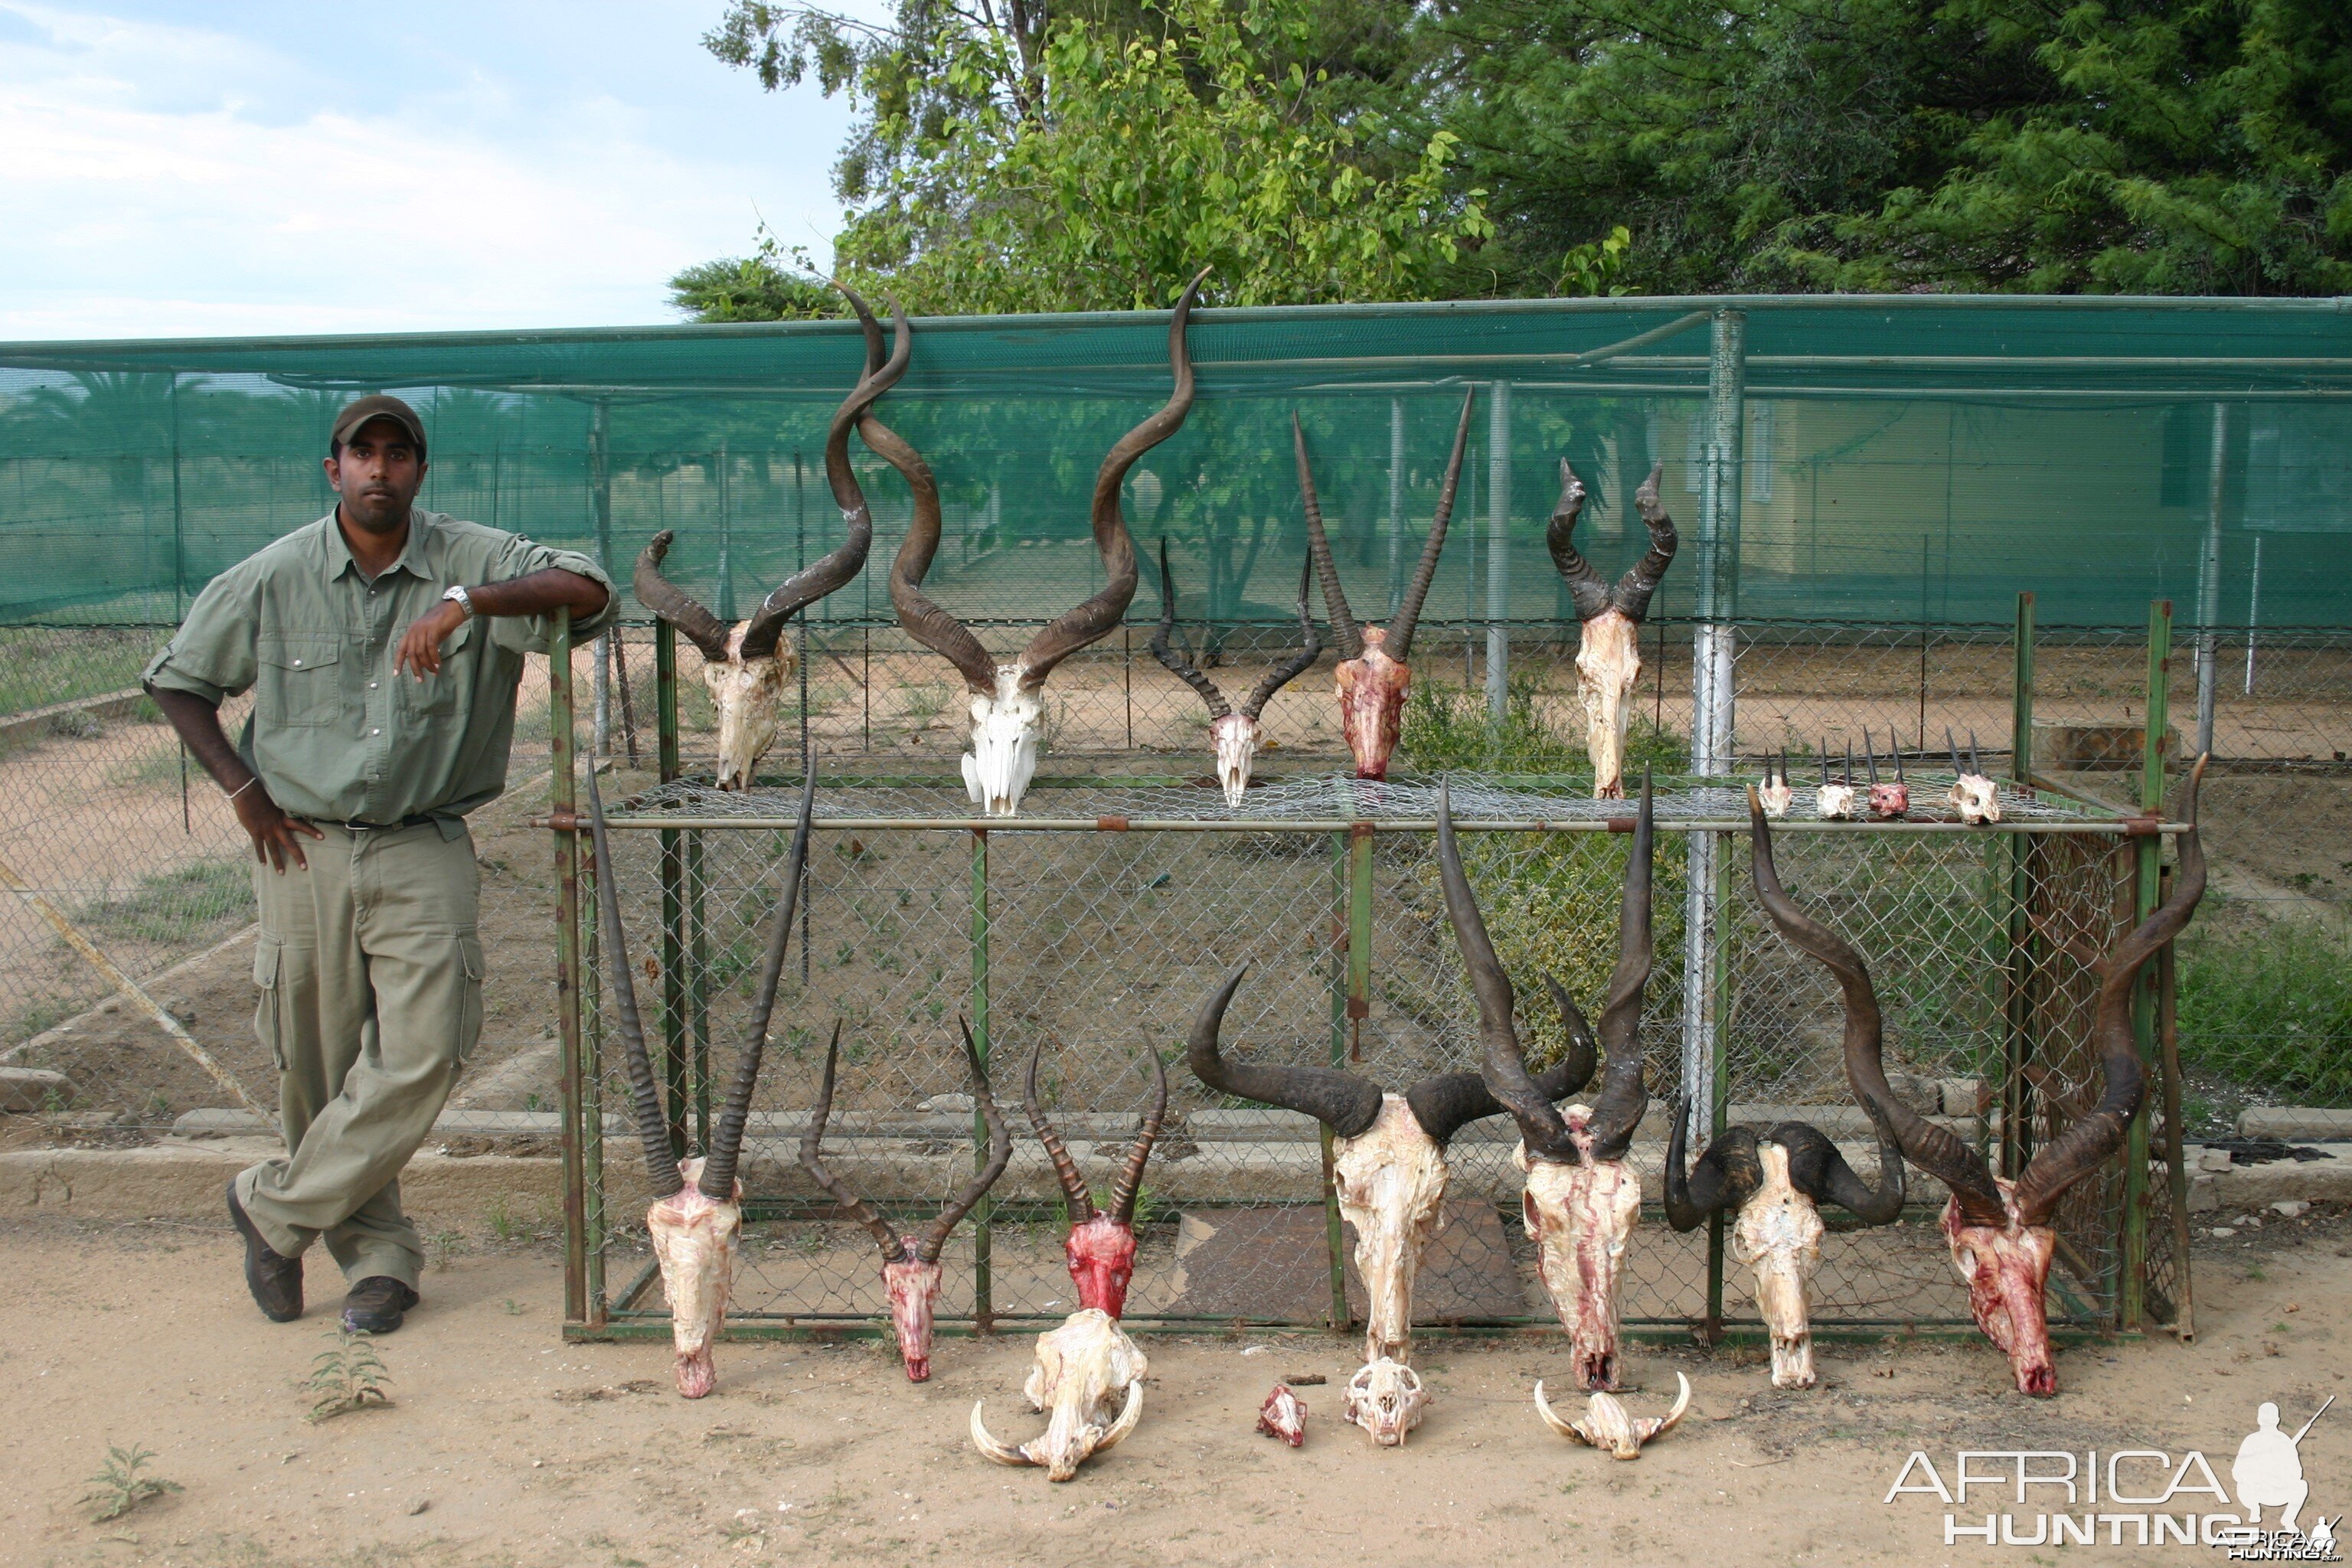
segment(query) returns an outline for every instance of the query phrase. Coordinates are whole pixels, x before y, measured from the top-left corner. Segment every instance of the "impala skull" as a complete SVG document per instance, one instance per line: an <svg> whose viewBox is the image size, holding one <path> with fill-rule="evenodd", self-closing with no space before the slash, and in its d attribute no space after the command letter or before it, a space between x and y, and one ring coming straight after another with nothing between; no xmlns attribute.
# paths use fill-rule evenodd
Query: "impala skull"
<svg viewBox="0 0 2352 1568"><path fill-rule="evenodd" d="M676 1385L688 1399L705 1396L716 1384L711 1346L720 1331L730 1291L741 1222L741 1184L735 1174L788 943L805 861L814 801L815 770L804 778L798 819L760 984L749 1015L743 1053L705 1156L679 1162L674 1151L636 1002L604 815L593 767L587 780L598 893L619 1030L654 1202L647 1212L647 1227L672 1318Z"/></svg>
<svg viewBox="0 0 2352 1568"><path fill-rule="evenodd" d="M1522 1134L1514 1160L1526 1176L1522 1210L1525 1231L1538 1248L1538 1268L1570 1339L1575 1373L1581 1387L1597 1390L1615 1387L1620 1369L1618 1285L1625 1247L1640 1212L1640 1178L1624 1158L1647 1105L1638 1034L1643 994L1651 968L1653 794L1645 774L1629 858L1621 912L1621 945L1598 1035L1607 1060L1602 1091L1595 1105L1557 1109L1528 1074L1512 1021L1514 992L1496 956L1462 866L1446 790L1441 785L1438 827L1439 854L1448 912L1477 1000L1487 1089L1514 1117Z"/></svg>
<svg viewBox="0 0 2352 1568"><path fill-rule="evenodd" d="M1576 549L1572 535L1586 499L1585 489L1565 458L1560 463L1561 490L1547 531L1547 545L1568 588L1581 628L1577 665L1579 692L1587 716L1587 751L1593 766L1595 799L1622 799L1624 749L1630 719L1628 700L1640 675L1639 634L1651 599L1677 551L1675 528L1659 502L1658 489L1664 465L1655 466L1635 495L1635 507L1651 538L1643 557L1612 587Z"/></svg>
<svg viewBox="0 0 2352 1568"><path fill-rule="evenodd" d="M1363 1428L1378 1447L1403 1447L1409 1433L1422 1423L1429 1398L1420 1375L1407 1363L1381 1355L1358 1370L1346 1385L1343 1397L1343 1418Z"/></svg>
<svg viewBox="0 0 2352 1568"><path fill-rule="evenodd" d="M1541 1419L1559 1435L1608 1452L1617 1460L1636 1460L1643 1444L1675 1427L1687 1409L1692 1394L1685 1375L1677 1372L1678 1396L1669 1412L1662 1417L1633 1417L1621 1401L1607 1392L1589 1394L1586 1417L1571 1423L1559 1415L1548 1402L1540 1381L1535 1385L1534 1401Z"/></svg>
<svg viewBox="0 0 2352 1568"><path fill-rule="evenodd" d="M1357 778L1382 780L1398 738L1411 676L1407 662L1416 625L1438 564L1455 498L1475 394L1474 387L1465 399L1434 516L1416 571L1387 627L1360 626L1348 605L1325 531L1302 428L1294 413L1294 440L1312 564L1322 591L1340 660L1334 672L1343 734L1355 763Z"/></svg>
<svg viewBox="0 0 2352 1568"><path fill-rule="evenodd" d="M1260 716L1274 694L1313 663L1320 651L1320 641L1307 607L1308 567L1303 564L1297 606L1302 635L1302 649L1269 670L1236 711L1228 704L1221 689L1193 664L1189 647L1180 650L1172 644L1178 598L1170 570L1167 542L1160 539L1160 579L1164 613L1150 646L1156 658L1202 696L1211 715L1209 729L1218 780L1229 807L1241 806L1262 737Z"/></svg>
<svg viewBox="0 0 2352 1568"><path fill-rule="evenodd" d="M1141 1414L1147 1357L1107 1311L1082 1308L1057 1328L1038 1336L1035 1361L1023 1392L1034 1411L1050 1414L1047 1431L1034 1441L1015 1446L1001 1442L989 1433L983 1420L984 1401L975 1402L969 1425L972 1440L985 1457L1003 1465L1045 1467L1052 1481L1069 1481L1086 1460L1108 1450L1132 1432Z"/></svg>
<svg viewBox="0 0 2352 1568"><path fill-rule="evenodd" d="M1955 1267L1969 1288L1972 1312L1979 1327L2009 1358L2018 1390L2033 1396L2056 1391L2043 1293L2057 1239L2052 1222L2061 1197L2121 1150L2146 1087L2131 1022L2133 989L2144 963L2184 929L2205 889L2206 871L2196 824L2196 795L2207 759L2200 758L2189 775L2172 895L2117 944L2105 962L2094 1026L2105 1083L2096 1106L2043 1142L2015 1181L1995 1176L1981 1154L1949 1131L1917 1116L1893 1095L1880 1065L1881 1018L1864 963L1850 945L1796 905L1780 883L1762 813L1753 813L1754 871L1759 900L1784 938L1832 971L1843 993L1847 1071L1857 1098L1882 1112L1906 1158L1950 1189L1942 1226Z"/></svg>
<svg viewBox="0 0 2352 1568"><path fill-rule="evenodd" d="M1786 816L1794 801L1794 791L1790 783L1786 757L1783 753L1776 762L1769 758L1764 781L1759 792L1764 811L1768 816L1777 819Z"/></svg>
<svg viewBox="0 0 2352 1568"><path fill-rule="evenodd" d="M1813 795L1813 815L1825 822L1850 822L1853 820L1853 743L1848 741L1845 750L1845 772L1833 781L1830 777L1830 749L1825 742L1822 748L1822 785Z"/></svg>
<svg viewBox="0 0 2352 1568"><path fill-rule="evenodd" d="M872 536L872 517L848 458L847 435L871 405L903 376L910 352L910 327L894 308L895 344L887 363L878 351L881 331L862 298L843 288L866 329L870 346L866 371L831 419L824 453L827 478L845 521L844 543L783 583L731 631L699 602L664 576L661 570L676 531L664 529L646 544L635 567L634 588L641 603L695 646L704 658L703 678L718 715L717 786L729 791L751 788L756 765L772 744L779 729L779 701L797 666L797 654L783 632L790 618L854 579L865 564Z"/></svg>
<svg viewBox="0 0 2352 1568"><path fill-rule="evenodd" d="M1256 1428L1262 1434L1276 1437L1296 1448L1303 1446L1307 1412L1305 1405L1286 1384L1277 1384L1261 1405Z"/></svg>
<svg viewBox="0 0 2352 1568"><path fill-rule="evenodd" d="M1948 727L1947 739L1956 778L1948 798L1963 821L1972 826L2000 821L2001 810L1997 785L1982 768L1975 734L1971 732L1967 763L1963 764L1959 752Z"/></svg>
<svg viewBox="0 0 2352 1568"><path fill-rule="evenodd" d="M942 518L938 482L914 447L868 415L860 422L860 436L907 479L913 500L911 523L891 568L888 590L901 626L917 641L953 664L967 682L971 748L962 760L962 774L971 803L986 816L1013 817L1035 773L1043 710L1041 689L1056 665L1101 639L1120 624L1139 585L1134 544L1120 510L1120 491L1127 474L1142 454L1169 437L1184 423L1194 397L1194 379L1185 343L1186 324L1207 273L1205 268L1186 288L1171 316L1169 348L1174 386L1169 402L1117 442L1098 468L1091 502L1091 531L1104 566L1104 588L1038 630L1013 661L999 665L967 626L925 595L921 588L940 543ZM868 366L880 362L879 328L867 328Z"/></svg>

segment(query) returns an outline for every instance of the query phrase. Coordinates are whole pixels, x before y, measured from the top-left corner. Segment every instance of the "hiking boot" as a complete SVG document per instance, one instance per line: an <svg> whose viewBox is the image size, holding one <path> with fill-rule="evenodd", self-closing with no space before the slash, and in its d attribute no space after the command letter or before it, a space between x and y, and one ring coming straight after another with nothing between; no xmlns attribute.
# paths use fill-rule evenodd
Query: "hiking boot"
<svg viewBox="0 0 2352 1568"><path fill-rule="evenodd" d="M254 1301L272 1322L288 1322L299 1318L303 1311L303 1266L300 1258L288 1258L269 1247L240 1202L233 1178L227 1188L227 1213L245 1243L244 1276Z"/></svg>
<svg viewBox="0 0 2352 1568"><path fill-rule="evenodd" d="M376 1276L361 1279L350 1289L343 1306L341 1320L345 1331L382 1335L395 1331L402 1326L405 1311L415 1307L420 1300L417 1290L392 1277Z"/></svg>

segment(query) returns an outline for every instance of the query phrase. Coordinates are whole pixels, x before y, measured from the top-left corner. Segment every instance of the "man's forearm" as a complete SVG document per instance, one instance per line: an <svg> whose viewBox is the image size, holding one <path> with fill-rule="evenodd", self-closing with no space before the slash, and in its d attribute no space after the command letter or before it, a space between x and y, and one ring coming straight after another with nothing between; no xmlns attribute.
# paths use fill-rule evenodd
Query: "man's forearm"
<svg viewBox="0 0 2352 1568"><path fill-rule="evenodd" d="M544 615L560 608L570 608L577 617L603 611L608 599L607 590L593 579L559 568L549 568L506 581L468 587L467 594L477 615L498 616Z"/></svg>
<svg viewBox="0 0 2352 1568"><path fill-rule="evenodd" d="M256 776L231 744L221 724L217 706L191 692L153 687L150 693L191 753L222 789L232 792L240 789Z"/></svg>

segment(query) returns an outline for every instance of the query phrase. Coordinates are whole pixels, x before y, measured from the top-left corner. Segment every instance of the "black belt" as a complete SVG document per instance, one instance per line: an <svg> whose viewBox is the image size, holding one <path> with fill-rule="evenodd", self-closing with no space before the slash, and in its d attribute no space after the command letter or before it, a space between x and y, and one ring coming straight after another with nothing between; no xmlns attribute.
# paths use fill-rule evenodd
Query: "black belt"
<svg viewBox="0 0 2352 1568"><path fill-rule="evenodd" d="M332 824L347 830L388 831L419 826L432 824L436 819L429 814L418 814L404 817L397 824L383 824L354 820L341 820Z"/></svg>

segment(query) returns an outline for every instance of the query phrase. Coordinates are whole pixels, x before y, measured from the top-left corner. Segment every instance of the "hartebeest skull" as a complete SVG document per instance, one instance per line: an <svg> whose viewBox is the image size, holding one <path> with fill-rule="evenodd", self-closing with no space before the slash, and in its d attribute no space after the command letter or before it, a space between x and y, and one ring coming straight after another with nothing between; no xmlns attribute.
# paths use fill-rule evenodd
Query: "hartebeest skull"
<svg viewBox="0 0 2352 1568"><path fill-rule="evenodd" d="M984 1067L967 1025L958 1020L977 1102L989 1131L988 1155L982 1168L920 1232L902 1234L824 1163L820 1152L833 1099L838 1052L839 1026L834 1031L817 1099L800 1148L800 1163L814 1181L875 1237L882 1256L886 1299L908 1381L921 1382L929 1379L934 1310L943 1277L942 1252L949 1235L1004 1171L1011 1155L1011 1132L993 1100Z"/></svg>
<svg viewBox="0 0 2352 1568"><path fill-rule="evenodd" d="M1907 815L1909 797L1901 749L1890 729L1890 743L1895 776L1892 782L1881 783L1872 731L1866 727L1864 736L1869 781L1867 800L1870 816L1878 820L1898 820Z"/></svg>
<svg viewBox="0 0 2352 1568"><path fill-rule="evenodd" d="M1172 644L1178 598L1170 570L1167 542L1160 539L1160 582L1164 613L1150 645L1153 654L1164 667L1193 688L1202 697L1211 716L1209 730L1218 779L1229 806L1239 808L1249 784L1255 757L1262 743L1260 715L1274 694L1314 663L1321 649L1320 640L1307 606L1308 566L1303 564L1297 606L1303 638L1300 650L1270 668L1236 711L1229 705L1219 687L1192 662L1189 648L1181 651Z"/></svg>
<svg viewBox="0 0 2352 1568"><path fill-rule="evenodd" d="M1576 664L1579 692L1587 716L1587 750L1594 770L1594 799L1622 799L1624 748L1632 711L1627 702L1640 675L1639 634L1648 605L1679 545L1675 527L1660 504L1658 489L1664 464L1656 465L1635 494L1635 507L1651 538L1643 558L1612 587L1576 549L1572 536L1586 498L1585 489L1565 458L1560 463L1561 490L1547 530L1547 543L1557 568L1569 587L1581 632Z"/></svg>
<svg viewBox="0 0 2352 1568"><path fill-rule="evenodd" d="M722 790L749 789L757 764L772 744L778 730L780 700L796 668L797 654L783 632L790 618L853 580L864 566L872 539L872 517L847 454L847 434L871 404L903 376L910 352L910 329L906 318L893 308L897 341L887 363L872 353L866 371L832 418L824 451L825 473L845 521L845 542L782 584L733 630L660 572L676 531L663 530L647 543L635 564L633 587L641 603L695 646L704 658L703 678L718 716L717 784ZM878 345L881 331L863 300L843 287L873 342Z"/></svg>
<svg viewBox="0 0 2352 1568"><path fill-rule="evenodd" d="M1692 1394L1685 1375L1677 1372L1679 1396L1664 1417L1633 1417L1620 1400L1606 1392L1589 1394L1587 1415L1572 1423L1557 1415L1546 1398L1541 1381L1535 1385L1534 1401L1540 1417L1557 1433L1610 1453L1614 1459L1628 1460L1638 1458L1643 1445L1675 1426L1688 1407Z"/></svg>
<svg viewBox="0 0 2352 1568"><path fill-rule="evenodd" d="M1801 910L1783 890L1772 858L1769 828L1759 813L1753 817L1755 879L1760 902L1783 936L1832 971L1843 991L1847 1070L1857 1098L1881 1110L1909 1162L1945 1183L1951 1194L1942 1224L1953 1262L1969 1289L1972 1312L1979 1325L2009 1357L2021 1393L2046 1396L2056 1391L2043 1293L2057 1239L2053 1222L2061 1197L2122 1148L2146 1087L2132 1030L2132 993L2144 963L2184 928L2204 891L2206 874L2196 823L2196 795L2206 761L2200 758L2187 782L2185 830L2171 896L2118 943L2105 962L2094 1026L2105 1083L2098 1103L2040 1148L2015 1181L1995 1175L1982 1155L1951 1132L1921 1118L1893 1095L1880 1065L1881 1016L1863 962L1843 940Z"/></svg>
<svg viewBox="0 0 2352 1568"><path fill-rule="evenodd" d="M1355 1257L1370 1299L1366 1361L1409 1359L1412 1293L1422 1250L1443 1225L1441 1200L1449 1176L1444 1148L1462 1125L1502 1110L1476 1072L1433 1074L1402 1095L1386 1093L1369 1079L1328 1067L1276 1067L1225 1061L1218 1038L1224 1013L1246 970L1244 964L1202 1005L1188 1041L1188 1064L1204 1085L1218 1092L1309 1114L1333 1132L1333 1178L1341 1215L1357 1231ZM1583 1019L1555 982L1552 991L1570 1039L1563 1058L1530 1085L1530 1091L1556 1100L1580 1089L1592 1072L1596 1047Z"/></svg>
<svg viewBox="0 0 2352 1568"><path fill-rule="evenodd" d="M1081 1171L1039 1102L1037 1084L1042 1041L1033 1051L1024 1090L1024 1105L1033 1127L1047 1153L1062 1186L1072 1227L1066 1240L1066 1256L1081 1309L1097 1309L1114 1319L1121 1318L1138 1246L1133 1216L1145 1167L1165 1117L1168 1095L1167 1077L1157 1050L1146 1048L1155 1078L1155 1097L1115 1183L1108 1208L1097 1208Z"/></svg>
<svg viewBox="0 0 2352 1568"><path fill-rule="evenodd" d="M1825 742L1821 753L1821 781L1816 796L1816 816L1822 820L1851 820L1854 817L1856 805L1851 742L1846 749L1844 772L1836 781L1832 780L1830 754Z"/></svg>
<svg viewBox="0 0 2352 1568"><path fill-rule="evenodd" d="M705 1396L716 1384L711 1347L720 1330L730 1293L741 1223L741 1189L736 1171L777 992L805 862L814 800L814 769L804 779L798 820L760 983L749 1014L742 1056L705 1157L680 1162L672 1144L636 1003L601 795L591 768L588 785L598 894L619 1030L654 1200L646 1221L672 1316L676 1386L688 1399Z"/></svg>
<svg viewBox="0 0 2352 1568"><path fill-rule="evenodd" d="M1355 763L1357 778L1381 781L1397 742L1411 678L1408 663L1414 631L1439 561L1455 498L1475 394L1475 386L1465 396L1434 515L1419 563L1387 628L1358 626L1343 592L1325 531L1301 425L1294 413L1294 441L1312 563L1320 584L1339 658L1334 673L1343 734Z"/></svg>
<svg viewBox="0 0 2352 1568"><path fill-rule="evenodd" d="M1759 793L1766 816L1777 819L1785 817L1794 800L1794 791L1790 781L1786 757L1784 752L1776 759L1768 758L1764 781Z"/></svg>
<svg viewBox="0 0 2352 1568"><path fill-rule="evenodd" d="M1363 1428L1378 1447L1402 1447L1409 1433L1422 1423L1429 1399L1423 1379L1410 1365L1382 1354L1357 1371L1350 1378L1343 1393L1343 1418Z"/></svg>
<svg viewBox="0 0 2352 1568"><path fill-rule="evenodd" d="M1964 822L1973 826L2000 821L2001 810L1997 784L1983 770L1975 734L1972 731L1966 764L1948 727L1947 739L1956 779L1948 797Z"/></svg>
<svg viewBox="0 0 2352 1568"><path fill-rule="evenodd" d="M1044 683L1060 661L1106 637L1122 620L1139 584L1134 543L1121 512L1120 493L1127 474L1142 454L1165 440L1183 424L1194 398L1194 379L1185 342L1186 325L1207 272L1205 268L1187 286L1171 316L1169 348L1174 386L1169 402L1118 440L1098 468L1091 502L1091 532L1104 565L1104 588L1034 633L1016 659L1000 666L968 627L921 591L941 539L941 513L937 481L915 447L868 416L859 426L865 440L908 479L913 500L912 521L891 569L888 589L901 626L911 637L953 663L967 682L972 749L961 759L962 774L971 803L991 816L1013 816L1035 773ZM878 358L878 338L869 334L868 363Z"/></svg>
<svg viewBox="0 0 2352 1568"><path fill-rule="evenodd" d="M1526 1175L1522 1209L1525 1230L1538 1250L1538 1268L1569 1336L1579 1385L1594 1391L1616 1387L1619 1371L1619 1282L1625 1247L1639 1214L1642 1183L1624 1157L1647 1106L1638 1032L1643 991L1652 965L1653 793L1646 773L1628 859L1621 912L1621 944L1598 1034L1607 1058L1603 1088L1594 1106L1571 1105L1562 1113L1529 1076L1512 1021L1515 992L1496 956L1462 866L1446 790L1441 787L1437 840L1447 909L1478 1005L1487 1091L1513 1114L1522 1134L1514 1160Z"/></svg>
<svg viewBox="0 0 2352 1568"><path fill-rule="evenodd" d="M1034 1441L1015 1446L993 1438L983 1423L984 1400L975 1402L970 1422L971 1438L987 1458L1004 1465L1045 1467L1051 1481L1071 1480L1086 1459L1107 1451L1132 1432L1141 1414L1147 1357L1108 1312L1088 1307L1072 1314L1060 1327L1038 1336L1035 1361L1023 1393L1035 1411L1051 1413L1046 1432Z"/></svg>

